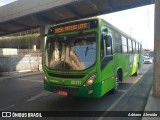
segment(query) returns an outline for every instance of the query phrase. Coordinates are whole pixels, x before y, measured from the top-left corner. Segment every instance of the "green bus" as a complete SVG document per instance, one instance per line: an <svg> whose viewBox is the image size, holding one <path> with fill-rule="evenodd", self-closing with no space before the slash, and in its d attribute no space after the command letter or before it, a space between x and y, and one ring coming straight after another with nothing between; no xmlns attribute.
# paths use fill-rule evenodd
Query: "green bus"
<svg viewBox="0 0 160 120"><path fill-rule="evenodd" d="M133 38L123 32L110 24L101 18L96 17L92 18L78 20L59 24L49 28L47 36L46 35L45 50L43 60L44 82L44 86L45 90L56 93L63 96L67 96L70 95L82 97L97 98L101 97L110 91L114 93L118 88L120 82L128 77L133 75L137 75L137 71L142 65L142 58L141 53L142 45Z"/></svg>

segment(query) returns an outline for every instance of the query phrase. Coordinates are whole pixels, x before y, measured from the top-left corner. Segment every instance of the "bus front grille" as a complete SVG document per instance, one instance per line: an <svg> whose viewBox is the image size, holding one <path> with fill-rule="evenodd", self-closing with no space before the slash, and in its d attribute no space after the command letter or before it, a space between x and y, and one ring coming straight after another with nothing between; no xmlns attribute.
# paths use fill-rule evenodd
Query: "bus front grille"
<svg viewBox="0 0 160 120"><path fill-rule="evenodd" d="M82 78L86 75L70 75L66 74L68 75L64 74L58 74L52 73L48 73L48 75L52 77L63 78L74 78L72 79L77 78Z"/></svg>

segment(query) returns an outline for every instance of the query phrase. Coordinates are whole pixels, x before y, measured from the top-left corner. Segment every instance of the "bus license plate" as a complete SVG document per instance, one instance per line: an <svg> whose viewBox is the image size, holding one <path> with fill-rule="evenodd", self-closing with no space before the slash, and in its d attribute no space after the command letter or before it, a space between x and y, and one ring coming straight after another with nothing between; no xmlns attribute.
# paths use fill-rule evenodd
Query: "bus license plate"
<svg viewBox="0 0 160 120"><path fill-rule="evenodd" d="M62 96L67 96L69 94L65 91L58 91L58 94Z"/></svg>

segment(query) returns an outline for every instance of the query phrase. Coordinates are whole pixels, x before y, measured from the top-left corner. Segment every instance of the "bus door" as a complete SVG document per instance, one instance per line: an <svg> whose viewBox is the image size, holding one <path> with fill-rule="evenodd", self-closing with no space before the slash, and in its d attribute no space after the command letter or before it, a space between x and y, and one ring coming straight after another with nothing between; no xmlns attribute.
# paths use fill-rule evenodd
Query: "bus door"
<svg viewBox="0 0 160 120"><path fill-rule="evenodd" d="M112 33L108 28L104 28L102 27L101 43L101 69L102 73L101 71L102 75L102 94L106 93L107 92L113 88L114 84L113 75L114 77L114 63L113 58L112 43Z"/></svg>

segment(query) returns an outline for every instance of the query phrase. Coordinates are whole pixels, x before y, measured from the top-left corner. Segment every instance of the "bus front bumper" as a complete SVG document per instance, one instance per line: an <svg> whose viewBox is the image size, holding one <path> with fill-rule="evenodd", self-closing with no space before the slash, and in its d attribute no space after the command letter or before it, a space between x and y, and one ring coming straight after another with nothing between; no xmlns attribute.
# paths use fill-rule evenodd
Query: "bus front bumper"
<svg viewBox="0 0 160 120"><path fill-rule="evenodd" d="M101 83L97 83L90 86L85 86L77 87L71 86L73 87L69 86L65 86L57 85L49 83L47 82L49 81L44 80L44 86L45 90L56 93L64 92L66 93L65 96L73 96L82 97L93 98L97 98L101 97L101 85L102 87Z"/></svg>

